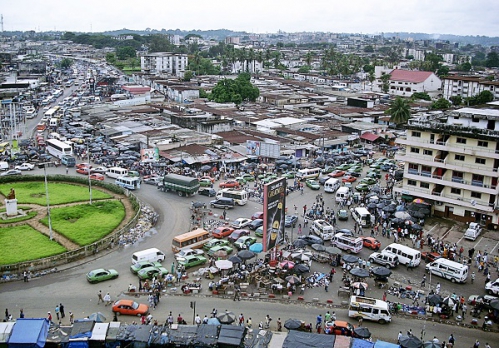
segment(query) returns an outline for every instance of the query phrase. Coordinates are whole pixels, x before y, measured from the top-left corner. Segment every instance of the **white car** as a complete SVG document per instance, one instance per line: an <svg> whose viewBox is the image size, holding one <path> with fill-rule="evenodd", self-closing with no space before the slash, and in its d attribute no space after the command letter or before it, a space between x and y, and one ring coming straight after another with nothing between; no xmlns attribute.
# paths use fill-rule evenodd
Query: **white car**
<svg viewBox="0 0 499 348"><path fill-rule="evenodd" d="M204 255L204 251L200 249L196 249L186 248L185 249L181 249L178 253L175 254L175 258L178 260L179 259L184 258L188 256L193 255L199 256Z"/></svg>
<svg viewBox="0 0 499 348"><path fill-rule="evenodd" d="M20 175L23 173L19 170L15 169L11 169L11 170L6 171L1 174L0 175L1 176L9 176L16 175Z"/></svg>
<svg viewBox="0 0 499 348"><path fill-rule="evenodd" d="M15 169L20 170L22 171L27 170L29 171L34 169L35 166L33 164L29 163L22 163L21 165L15 166Z"/></svg>
<svg viewBox="0 0 499 348"><path fill-rule="evenodd" d="M247 218L238 218L231 223L231 227L233 227L236 229L241 229L249 225L252 221L251 219Z"/></svg>
<svg viewBox="0 0 499 348"><path fill-rule="evenodd" d="M492 295L499 295L499 278L494 281L488 282L485 286L485 290L487 294Z"/></svg>
<svg viewBox="0 0 499 348"><path fill-rule="evenodd" d="M101 167L91 168L90 172L92 173L96 173L105 174L108 170L108 168L101 166L99 166Z"/></svg>

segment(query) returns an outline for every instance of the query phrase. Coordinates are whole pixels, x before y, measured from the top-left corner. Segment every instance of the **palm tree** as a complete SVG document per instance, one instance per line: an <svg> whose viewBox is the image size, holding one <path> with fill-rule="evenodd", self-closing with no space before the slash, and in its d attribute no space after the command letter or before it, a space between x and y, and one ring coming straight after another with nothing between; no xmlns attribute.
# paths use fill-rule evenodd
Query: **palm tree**
<svg viewBox="0 0 499 348"><path fill-rule="evenodd" d="M409 101L400 97L396 97L394 101L390 104L390 108L384 112L390 115L390 122L398 125L404 123L408 121L411 115Z"/></svg>

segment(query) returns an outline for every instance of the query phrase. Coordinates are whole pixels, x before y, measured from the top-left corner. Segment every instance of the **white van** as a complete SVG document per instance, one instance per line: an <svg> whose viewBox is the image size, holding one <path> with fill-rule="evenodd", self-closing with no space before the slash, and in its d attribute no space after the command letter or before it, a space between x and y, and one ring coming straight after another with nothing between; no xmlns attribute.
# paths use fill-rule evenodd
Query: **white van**
<svg viewBox="0 0 499 348"><path fill-rule="evenodd" d="M335 198L336 202L346 201L350 196L351 191L349 187L341 187L337 189Z"/></svg>
<svg viewBox="0 0 499 348"><path fill-rule="evenodd" d="M373 217L367 209L363 207L357 207L352 209L351 208L351 213L352 217L361 227L366 228L371 227L374 221Z"/></svg>
<svg viewBox="0 0 499 348"><path fill-rule="evenodd" d="M340 182L339 179L333 178L329 178L324 184L324 191L328 193L332 193L336 191L340 186Z"/></svg>
<svg viewBox="0 0 499 348"><path fill-rule="evenodd" d="M152 248L140 251L139 251L132 254L132 264L134 264L142 261L157 262L161 262L165 260L165 255L163 252L156 248Z"/></svg>
<svg viewBox="0 0 499 348"><path fill-rule="evenodd" d="M117 179L119 177L128 175L128 170L124 168L118 167L111 167L110 169L109 167L106 173L106 174L108 177Z"/></svg>
<svg viewBox="0 0 499 348"><path fill-rule="evenodd" d="M334 227L328 222L324 220L320 219L316 220L314 220L311 226L311 230L324 241L329 240L331 240L334 235Z"/></svg>
<svg viewBox="0 0 499 348"><path fill-rule="evenodd" d="M482 230L481 226L477 223L470 223L469 226L464 235L464 238L470 240L475 241L481 233Z"/></svg>
<svg viewBox="0 0 499 348"><path fill-rule="evenodd" d="M421 252L401 244L393 243L386 247L382 252L390 252L397 255L401 264L407 265L412 260L412 266L415 267L419 266L421 259Z"/></svg>
<svg viewBox="0 0 499 348"><path fill-rule="evenodd" d="M319 177L319 176L321 173L321 168L304 168L306 169L301 169L297 172L296 177L299 180L305 180Z"/></svg>
<svg viewBox="0 0 499 348"><path fill-rule="evenodd" d="M454 283L454 282L465 283L467 279L469 266L444 258L440 258L429 264L426 267L426 271L437 276L450 280Z"/></svg>
<svg viewBox="0 0 499 348"><path fill-rule="evenodd" d="M351 296L348 316L357 320L361 318L365 320L369 320L378 322L382 324L391 322L392 318L389 310L389 306L387 302L380 300L372 298L357 296Z"/></svg>

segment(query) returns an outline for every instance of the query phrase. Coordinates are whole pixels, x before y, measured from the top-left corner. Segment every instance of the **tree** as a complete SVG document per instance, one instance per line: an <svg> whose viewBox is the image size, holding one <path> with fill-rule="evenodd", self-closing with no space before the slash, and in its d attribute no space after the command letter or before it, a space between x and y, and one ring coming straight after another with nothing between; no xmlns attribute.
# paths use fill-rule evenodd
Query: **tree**
<svg viewBox="0 0 499 348"><path fill-rule="evenodd" d="M60 67L63 69L67 69L68 68L73 64L73 60L72 60L68 58L63 58L60 63Z"/></svg>
<svg viewBox="0 0 499 348"><path fill-rule="evenodd" d="M380 78L382 82L382 86L381 88L384 93L388 93L390 85L389 81L391 76L390 74L382 73L381 77Z"/></svg>
<svg viewBox="0 0 499 348"><path fill-rule="evenodd" d="M208 98L209 96L209 95L204 89L200 88L199 91L199 97L202 98Z"/></svg>
<svg viewBox="0 0 499 348"><path fill-rule="evenodd" d="M116 50L116 55L119 60L125 60L128 58L135 58L136 56L136 51L133 47L129 46L126 46L122 47L117 47Z"/></svg>
<svg viewBox="0 0 499 348"><path fill-rule="evenodd" d="M193 76L193 72L189 70L186 70L184 74L183 81L186 81L187 82L191 80Z"/></svg>
<svg viewBox="0 0 499 348"><path fill-rule="evenodd" d="M107 53L105 58L107 63L114 65L116 62L116 57L114 53Z"/></svg>
<svg viewBox="0 0 499 348"><path fill-rule="evenodd" d="M368 73L373 72L374 74L375 69L376 68L372 65L367 64L363 66L363 71L366 73Z"/></svg>
<svg viewBox="0 0 499 348"><path fill-rule="evenodd" d="M442 77L447 76L449 72L449 68L446 66L440 66L437 70L436 74L438 77Z"/></svg>
<svg viewBox="0 0 499 348"><path fill-rule="evenodd" d="M483 91L479 94L478 95L467 98L466 98L464 103L470 106L478 105L487 103L494 100L494 98L493 94L489 91L485 90L486 91Z"/></svg>
<svg viewBox="0 0 499 348"><path fill-rule="evenodd" d="M426 62L430 62L430 70L434 72L436 72L441 66L441 62L443 61L443 57L440 55L439 55L432 53L428 53L426 54L425 55L425 60Z"/></svg>
<svg viewBox="0 0 499 348"><path fill-rule="evenodd" d="M438 100L434 101L431 105L431 109L447 109L451 107L451 104L447 99L443 98L439 98Z"/></svg>
<svg viewBox="0 0 499 348"><path fill-rule="evenodd" d="M313 57L311 52L309 51L308 51L305 57L305 61L307 66L311 66L312 61Z"/></svg>
<svg viewBox="0 0 499 348"><path fill-rule="evenodd" d="M485 66L490 68L493 67L499 67L499 57L498 53L494 52L491 52L487 54L487 57L485 62Z"/></svg>
<svg viewBox="0 0 499 348"><path fill-rule="evenodd" d="M459 71L463 71L467 72L471 70L472 66L469 62L466 62L462 64L457 66L457 70Z"/></svg>
<svg viewBox="0 0 499 348"><path fill-rule="evenodd" d="M235 80L229 79L224 79L219 81L212 90L208 97L209 99L219 103L225 103L232 102L238 104L244 101L255 101L259 96L259 89L251 84L250 79L251 79L251 75L247 73L241 73Z"/></svg>
<svg viewBox="0 0 499 348"><path fill-rule="evenodd" d="M375 52L374 51L374 49L372 45L366 45L364 48L364 52L369 53Z"/></svg>
<svg viewBox="0 0 499 348"><path fill-rule="evenodd" d="M394 101L390 105L389 109L384 112L390 115L390 122L397 125L405 123L409 120L411 114L410 110L410 106L408 100L400 97L396 97Z"/></svg>
<svg viewBox="0 0 499 348"><path fill-rule="evenodd" d="M427 100L425 101L430 101L431 99L431 98L427 93L421 92L417 92L413 93L411 98L415 100L418 99Z"/></svg>
<svg viewBox="0 0 499 348"><path fill-rule="evenodd" d="M458 95L457 96L453 96L449 98L452 103L454 106L458 106L462 104L462 97Z"/></svg>
<svg viewBox="0 0 499 348"><path fill-rule="evenodd" d="M311 69L312 68L308 65L303 65L305 66L301 66L298 70L298 73L309 73Z"/></svg>

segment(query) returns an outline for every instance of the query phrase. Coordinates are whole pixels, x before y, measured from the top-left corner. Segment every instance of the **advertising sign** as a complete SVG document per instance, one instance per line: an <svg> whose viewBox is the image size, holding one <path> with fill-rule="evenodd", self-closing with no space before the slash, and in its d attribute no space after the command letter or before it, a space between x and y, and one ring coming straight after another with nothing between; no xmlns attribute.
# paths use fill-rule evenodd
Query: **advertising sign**
<svg viewBox="0 0 499 348"><path fill-rule="evenodd" d="M276 143L261 142L259 141L247 140L246 147L246 154L248 155L265 157L274 158L278 158L280 155L280 144Z"/></svg>
<svg viewBox="0 0 499 348"><path fill-rule="evenodd" d="M260 156L260 144L262 144L258 141L247 140L247 146L246 144L247 149L246 153L247 155Z"/></svg>
<svg viewBox="0 0 499 348"><path fill-rule="evenodd" d="M145 149L141 149L140 153L141 155L141 161L144 162L155 162L159 160L159 150L156 146L155 148Z"/></svg>
<svg viewBox="0 0 499 348"><path fill-rule="evenodd" d="M264 185L264 197L263 208L264 214L263 221L264 219L263 230L263 247L265 252L275 248L278 244L282 242L284 238L285 220L286 178L279 178L274 181Z"/></svg>

